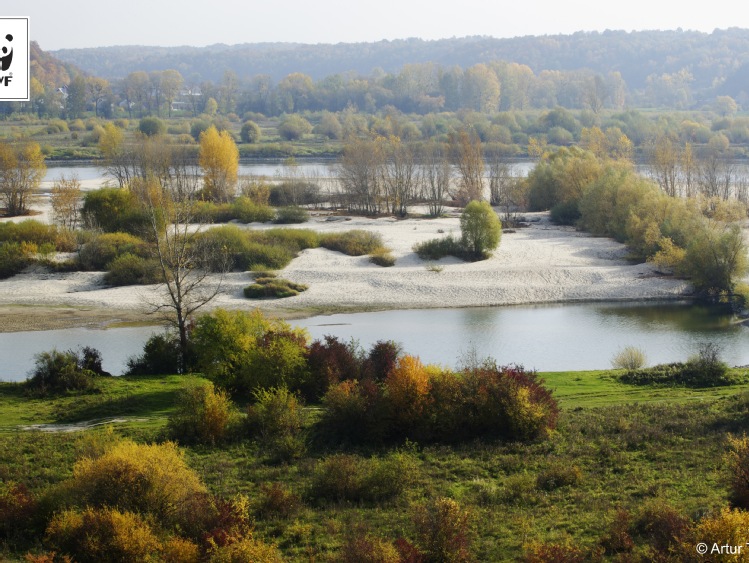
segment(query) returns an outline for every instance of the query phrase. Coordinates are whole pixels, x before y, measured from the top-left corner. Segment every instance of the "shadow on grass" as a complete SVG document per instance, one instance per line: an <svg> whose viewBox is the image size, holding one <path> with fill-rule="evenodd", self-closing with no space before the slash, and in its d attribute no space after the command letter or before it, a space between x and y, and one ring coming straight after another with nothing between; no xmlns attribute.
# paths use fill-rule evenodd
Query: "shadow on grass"
<svg viewBox="0 0 749 563"><path fill-rule="evenodd" d="M93 395L82 396L71 402L56 408L54 414L56 422L63 423L70 423L96 419L125 416L146 417L163 414L173 408L178 389L169 389L121 396Z"/></svg>

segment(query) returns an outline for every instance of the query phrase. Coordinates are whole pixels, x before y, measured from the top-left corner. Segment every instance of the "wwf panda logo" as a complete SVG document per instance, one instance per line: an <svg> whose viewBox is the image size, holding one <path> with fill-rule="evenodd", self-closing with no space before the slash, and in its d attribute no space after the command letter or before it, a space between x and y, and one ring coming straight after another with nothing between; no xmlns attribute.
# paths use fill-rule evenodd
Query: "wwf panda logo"
<svg viewBox="0 0 749 563"><path fill-rule="evenodd" d="M4 45L1 50L2 56L0 56L0 70L7 71L10 67L12 61L13 55L13 50L12 46ZM10 34L4 36L8 43L13 42L13 36Z"/></svg>

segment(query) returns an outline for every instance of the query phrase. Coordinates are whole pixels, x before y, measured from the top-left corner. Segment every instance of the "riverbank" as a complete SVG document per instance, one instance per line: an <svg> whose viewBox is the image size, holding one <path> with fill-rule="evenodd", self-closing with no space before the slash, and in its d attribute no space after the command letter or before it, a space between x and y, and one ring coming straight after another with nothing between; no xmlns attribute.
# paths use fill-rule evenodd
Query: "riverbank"
<svg viewBox="0 0 749 563"><path fill-rule="evenodd" d="M415 243L449 234L460 236L457 212L448 217L436 219L411 219L316 216L309 222L295 227L331 233L363 228L380 234L396 259L394 267L384 268L370 263L368 257L351 257L321 248L305 250L280 273L281 277L310 286L308 290L293 298L266 300L248 300L241 291L252 282L252 276L244 272L229 273L223 280L221 291L210 307L251 309L257 307L269 313L287 318L342 312L400 309L517 305L517 304L667 299L683 298L690 290L687 282L658 274L653 265L628 263L626 246L609 239L593 237L572 228L553 225L545 213L527 214L530 227L504 234L499 248L490 259L472 264L450 257L436 262L422 262L411 249ZM0 331L31 330L128 322L159 323L149 312L150 304L164 301L163 289L158 286L106 288L101 272L50 273L39 267L33 268L0 283ZM273 226L253 224L246 227L264 229Z"/></svg>

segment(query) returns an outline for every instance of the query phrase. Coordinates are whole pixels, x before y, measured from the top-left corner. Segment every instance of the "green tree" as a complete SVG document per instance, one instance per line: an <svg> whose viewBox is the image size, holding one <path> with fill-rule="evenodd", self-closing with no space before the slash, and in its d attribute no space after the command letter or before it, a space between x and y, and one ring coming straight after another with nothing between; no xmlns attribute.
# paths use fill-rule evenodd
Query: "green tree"
<svg viewBox="0 0 749 563"><path fill-rule="evenodd" d="M139 131L147 136L155 136L163 134L166 132L166 127L160 119L156 117L143 117L139 123Z"/></svg>
<svg viewBox="0 0 749 563"><path fill-rule="evenodd" d="M476 257L486 258L499 244L502 230L501 223L497 215L488 203L473 200L466 206L460 218L461 234L461 243L465 250Z"/></svg>
<svg viewBox="0 0 749 563"><path fill-rule="evenodd" d="M709 222L705 227L702 233L695 237L688 246L685 259L687 273L698 291L713 293L733 293L736 280L744 275L747 269L747 251L739 225L733 224L726 225L715 222Z"/></svg>
<svg viewBox="0 0 749 563"><path fill-rule="evenodd" d="M87 86L87 81L83 76L78 75L68 84L67 91L67 97L65 102L66 114L69 119L75 119L80 117L84 112L86 108Z"/></svg>

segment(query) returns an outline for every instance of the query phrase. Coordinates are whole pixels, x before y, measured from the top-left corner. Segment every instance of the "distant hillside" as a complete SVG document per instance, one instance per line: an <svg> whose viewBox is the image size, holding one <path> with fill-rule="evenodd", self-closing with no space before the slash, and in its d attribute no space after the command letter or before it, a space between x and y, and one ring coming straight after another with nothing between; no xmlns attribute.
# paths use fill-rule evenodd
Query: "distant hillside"
<svg viewBox="0 0 749 563"><path fill-rule="evenodd" d="M38 80L44 87L53 89L70 83L71 79L82 72L79 68L68 62L64 62L49 53L42 50L36 41L30 42L30 57L31 75Z"/></svg>
<svg viewBox="0 0 749 563"><path fill-rule="evenodd" d="M330 75L351 72L368 75L375 69L396 73L404 64L431 62L447 67L457 65L466 68L477 63L500 60L528 65L536 73L546 70L568 70L589 69L597 73L620 72L630 89L638 90L646 87L648 76L677 73L685 69L693 76L692 89L697 92L713 88L724 81L732 88L724 94L736 95L748 85L742 80L732 80L733 73L749 62L749 30L733 28L706 33L690 31L580 32L571 35L533 36L504 39L485 37L469 37L429 41L413 39L367 43L313 45L284 43L217 45L202 48L126 46L60 50L53 53L62 60L72 63L92 74L110 79L122 77L135 70L153 70L178 69L184 76L218 82L227 68L243 79L262 74L269 75L276 81L293 72L301 72L317 80Z"/></svg>

